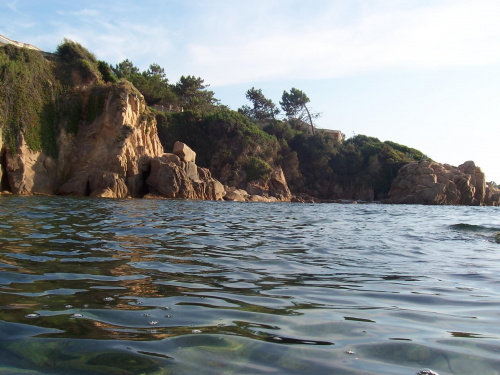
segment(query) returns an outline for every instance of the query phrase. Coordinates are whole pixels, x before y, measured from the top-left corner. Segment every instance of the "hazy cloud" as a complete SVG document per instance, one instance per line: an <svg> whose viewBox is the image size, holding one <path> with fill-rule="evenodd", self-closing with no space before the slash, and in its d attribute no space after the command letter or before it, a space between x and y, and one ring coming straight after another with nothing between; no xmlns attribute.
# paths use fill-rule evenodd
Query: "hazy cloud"
<svg viewBox="0 0 500 375"><path fill-rule="evenodd" d="M278 16L254 21L250 19L237 38L214 38L190 45L191 64L202 70L209 81L215 84L224 84L294 77L300 79L331 78L381 69L398 68L404 69L435 68L470 65L480 65L500 62L500 30L497 17L500 12L500 2L492 1L473 2L445 2L416 9L386 9L382 12L369 12L365 10L349 24L341 26L327 20L337 18L337 8L332 5L316 24L312 18L307 26L302 25L295 30L289 28L286 21ZM281 29L274 28L272 33L256 32L252 30L265 30L271 18L275 24L284 24Z"/></svg>

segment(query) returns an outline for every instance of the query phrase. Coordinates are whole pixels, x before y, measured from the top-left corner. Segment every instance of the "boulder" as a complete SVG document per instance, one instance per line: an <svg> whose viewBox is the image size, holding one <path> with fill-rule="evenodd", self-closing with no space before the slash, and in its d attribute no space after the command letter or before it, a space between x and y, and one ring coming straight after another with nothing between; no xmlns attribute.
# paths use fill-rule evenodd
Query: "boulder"
<svg viewBox="0 0 500 375"><path fill-rule="evenodd" d="M441 164L429 161L421 161L408 164L404 166L399 170L398 175L393 182L389 195L389 203L417 204L440 205L481 205L485 203L486 189L485 177L480 168L475 166L474 162L469 161L456 168L446 164Z"/></svg>
<svg viewBox="0 0 500 375"><path fill-rule="evenodd" d="M287 184L283 171L280 166L273 170L269 183L269 195L275 197L281 201L290 201L292 196Z"/></svg>
<svg viewBox="0 0 500 375"><path fill-rule="evenodd" d="M174 145L173 152L176 156L177 155L183 160L187 162L191 162L195 163L196 155L196 153L184 143L177 141L176 141Z"/></svg>
<svg viewBox="0 0 500 375"><path fill-rule="evenodd" d="M291 201L292 195L289 189L283 172L281 167L274 167L271 176L268 180L260 180L247 182L246 189L249 195L256 195L268 198L272 197L279 201Z"/></svg>
<svg viewBox="0 0 500 375"><path fill-rule="evenodd" d="M500 190L497 186L490 182L486 184L486 190L484 203L485 205L496 206L500 206Z"/></svg>
<svg viewBox="0 0 500 375"><path fill-rule="evenodd" d="M171 154L165 154L151 159L151 171L146 181L151 192L160 194L162 197L169 198L197 199L208 200L222 200L225 192L223 185L212 177L208 169L198 167L192 162L187 162L183 160L173 158Z"/></svg>
<svg viewBox="0 0 500 375"><path fill-rule="evenodd" d="M241 195L239 192L235 191L226 191L224 196L224 200L231 201L244 202L246 201L245 196Z"/></svg>
<svg viewBox="0 0 500 375"><path fill-rule="evenodd" d="M258 195L251 195L248 197L248 201L253 202L265 202L267 203L271 201L277 201L277 199L275 198L273 199L269 197L266 197Z"/></svg>

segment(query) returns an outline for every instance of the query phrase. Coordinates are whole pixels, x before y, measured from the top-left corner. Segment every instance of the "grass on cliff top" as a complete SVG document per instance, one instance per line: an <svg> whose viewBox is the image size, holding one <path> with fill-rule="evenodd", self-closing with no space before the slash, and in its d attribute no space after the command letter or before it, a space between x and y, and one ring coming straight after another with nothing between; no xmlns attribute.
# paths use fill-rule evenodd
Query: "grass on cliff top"
<svg viewBox="0 0 500 375"><path fill-rule="evenodd" d="M28 146L35 151L45 151L49 156L57 157L56 134L56 123L55 96L58 89L58 84L54 75L54 65L43 57L39 52L8 45L0 48L0 119L3 138L7 147L16 152L19 141L19 134L23 132Z"/></svg>
<svg viewBox="0 0 500 375"><path fill-rule="evenodd" d="M7 147L15 153L19 145L20 133L24 134L27 145L32 151L42 151L55 159L58 155L56 136L58 123L62 123L68 131L76 134L81 123L91 122L101 114L104 108L106 90L102 86L102 76L103 64L99 64L94 55L77 43L66 40L58 47L55 55L47 59L40 52L10 45L0 47L0 128L5 147ZM96 83L87 101L83 101L81 94L74 91L73 72L77 72L84 80ZM127 84L132 85L128 83L120 83L120 87Z"/></svg>

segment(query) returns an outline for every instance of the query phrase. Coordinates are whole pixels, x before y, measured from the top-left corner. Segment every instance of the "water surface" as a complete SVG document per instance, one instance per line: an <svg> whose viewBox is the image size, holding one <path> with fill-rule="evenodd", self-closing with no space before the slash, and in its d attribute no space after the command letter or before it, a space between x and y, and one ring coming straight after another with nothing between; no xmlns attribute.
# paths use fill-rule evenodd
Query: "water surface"
<svg viewBox="0 0 500 375"><path fill-rule="evenodd" d="M427 367L440 374L500 374L500 245L495 238L500 229L500 211L494 207L440 207L418 206L208 202L164 200L121 200L0 196L0 373L13 374L333 374L414 374Z"/></svg>

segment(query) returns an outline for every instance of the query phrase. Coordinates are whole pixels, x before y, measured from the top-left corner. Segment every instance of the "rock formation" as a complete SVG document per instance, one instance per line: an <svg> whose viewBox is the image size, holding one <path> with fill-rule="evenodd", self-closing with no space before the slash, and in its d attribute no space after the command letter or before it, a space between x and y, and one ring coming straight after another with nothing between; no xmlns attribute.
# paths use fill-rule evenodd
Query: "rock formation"
<svg viewBox="0 0 500 375"><path fill-rule="evenodd" d="M490 206L500 206L500 190L498 186L494 185L491 183L487 183L486 186L486 191L485 195L484 204Z"/></svg>
<svg viewBox="0 0 500 375"><path fill-rule="evenodd" d="M148 198L158 196L169 198L199 199L206 200L222 200L225 192L222 184L218 181L211 177L210 171L205 168L198 167L195 163L196 154L186 145L180 142L176 142L173 153L166 153L151 160L151 171L146 182L149 188L150 192L147 196Z"/></svg>
<svg viewBox="0 0 500 375"><path fill-rule="evenodd" d="M45 194L53 194L57 186L57 166L54 160L43 153L30 150L25 141L23 134L20 134L20 139L18 149L14 152L8 148L5 152L5 172L7 176L7 183L12 193L21 195L25 195L34 193Z"/></svg>
<svg viewBox="0 0 500 375"><path fill-rule="evenodd" d="M457 168L446 164L441 164L429 161L421 161L404 165L399 171L398 175L393 182L389 195L389 202L393 203L412 204L445 205L477 205L488 204L485 176L479 167L475 166L474 162L470 161L464 163Z"/></svg>
<svg viewBox="0 0 500 375"><path fill-rule="evenodd" d="M154 117L148 118L148 111L143 96L130 84L123 82L116 85L103 87L103 112L91 123L81 122L75 135L65 130L64 121L58 125L57 143L58 147L58 157L56 161L42 152L33 151L27 146L22 132L17 150L5 149L4 173L8 178L2 177L3 189L8 189L15 194L32 194L36 193L120 198L142 196L144 189L143 183L149 170L150 159L164 153L158 138ZM88 88L79 90L84 108L88 103L93 91Z"/></svg>
<svg viewBox="0 0 500 375"><path fill-rule="evenodd" d="M110 89L105 100L104 111L93 123L81 125L78 132L75 136L62 131L58 141L60 162L58 168L63 184L58 190L58 194L68 195L124 198L128 196L137 197L142 196L144 189L143 183L147 175L151 158L164 154L163 149L158 139L156 125L153 119L148 119L147 115L148 111L143 96L130 84L122 83Z"/></svg>
<svg viewBox="0 0 500 375"><path fill-rule="evenodd" d="M246 190L250 196L261 196L269 198L276 198L270 200L275 201L291 201L292 195L289 189L283 172L280 167L275 167L272 172L271 176L268 180L264 180L252 181L247 183Z"/></svg>

